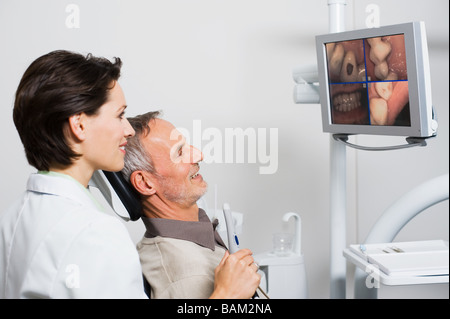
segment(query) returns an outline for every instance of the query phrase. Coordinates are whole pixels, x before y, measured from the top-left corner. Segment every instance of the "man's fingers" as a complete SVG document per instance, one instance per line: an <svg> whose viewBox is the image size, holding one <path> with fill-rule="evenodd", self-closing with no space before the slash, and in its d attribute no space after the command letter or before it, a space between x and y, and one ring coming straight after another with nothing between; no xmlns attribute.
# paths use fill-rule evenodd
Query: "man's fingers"
<svg viewBox="0 0 450 319"><path fill-rule="evenodd" d="M230 255L228 251L226 251L223 257L218 266L218 267L223 266L225 262L229 255Z"/></svg>
<svg viewBox="0 0 450 319"><path fill-rule="evenodd" d="M231 255L234 255L237 259L241 259L245 257L250 255L250 256L252 255L252 251L248 249L242 249L238 251L235 253Z"/></svg>
<svg viewBox="0 0 450 319"><path fill-rule="evenodd" d="M248 266L252 265L254 262L254 260L252 256L246 256L241 259L243 265Z"/></svg>

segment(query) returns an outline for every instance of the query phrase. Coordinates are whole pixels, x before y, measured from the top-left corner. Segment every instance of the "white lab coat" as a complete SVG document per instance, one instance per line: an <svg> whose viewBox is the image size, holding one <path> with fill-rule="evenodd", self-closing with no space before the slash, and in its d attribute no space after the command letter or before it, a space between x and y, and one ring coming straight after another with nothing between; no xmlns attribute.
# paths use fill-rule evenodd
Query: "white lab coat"
<svg viewBox="0 0 450 319"><path fill-rule="evenodd" d="M124 225L117 219L102 212L99 208L98 204L86 188L70 177L64 174L48 173L33 174L28 178L27 189L22 198L8 210L0 214L0 298L144 298L142 272L137 252Z"/></svg>

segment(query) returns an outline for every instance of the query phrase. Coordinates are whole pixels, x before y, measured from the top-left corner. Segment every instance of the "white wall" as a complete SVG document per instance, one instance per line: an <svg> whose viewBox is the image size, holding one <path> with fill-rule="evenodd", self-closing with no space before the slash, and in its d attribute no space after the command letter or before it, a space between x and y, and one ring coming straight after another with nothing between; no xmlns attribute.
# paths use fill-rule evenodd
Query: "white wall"
<svg viewBox="0 0 450 319"><path fill-rule="evenodd" d="M166 118L178 126L193 130L193 120L201 120L202 129L215 128L224 133L226 128L278 128L278 171L273 175L260 175L258 163L213 163L201 165L201 172L211 187L205 198L213 206L214 184L218 184L218 203L229 202L233 209L245 214L242 244L256 252L271 250L271 234L282 229L281 215L290 210L301 214L303 225L303 250L305 254L310 298L329 298L329 135L322 133L320 107L316 105L295 105L292 98L293 81L291 73L294 66L315 63L314 35L328 33L328 16L327 1L277 0L167 0L95 1L79 0L0 0L0 105L4 115L0 120L4 153L0 161L3 173L0 182L0 213L24 190L28 174L34 171L26 162L18 135L12 121L12 108L15 90L26 67L37 57L52 50L65 49L109 57L118 56L124 60L122 83L129 107L128 116L156 109L163 110ZM373 3L379 5L381 25L421 20L427 24L433 91L433 101L439 116L440 134L424 148L379 153L348 150L348 243L363 241L374 221L395 199L415 185L448 171L449 161L448 100L449 4L447 0L348 1L347 16L348 29L365 27L367 5ZM400 233L397 240L448 239L448 201L431 208L417 218ZM448 298L448 287L434 285L423 289L406 289L412 297L434 296ZM359 136L356 141L361 144L396 144L404 141L387 137ZM66 9L71 2L79 7L79 28L68 28L73 21ZM133 240L137 241L144 230L139 222L128 226ZM388 289L382 289L380 297L397 296Z"/></svg>

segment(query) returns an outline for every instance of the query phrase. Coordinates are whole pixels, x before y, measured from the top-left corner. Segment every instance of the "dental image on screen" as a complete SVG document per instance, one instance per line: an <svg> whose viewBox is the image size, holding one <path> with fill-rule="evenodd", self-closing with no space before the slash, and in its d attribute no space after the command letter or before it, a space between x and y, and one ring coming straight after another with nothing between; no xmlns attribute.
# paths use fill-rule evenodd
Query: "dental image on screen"
<svg viewBox="0 0 450 319"><path fill-rule="evenodd" d="M393 35L336 42L326 43L327 69L329 86L331 111L331 120L333 124L377 125L386 126L411 126L409 103L408 78L406 60L404 34Z"/></svg>

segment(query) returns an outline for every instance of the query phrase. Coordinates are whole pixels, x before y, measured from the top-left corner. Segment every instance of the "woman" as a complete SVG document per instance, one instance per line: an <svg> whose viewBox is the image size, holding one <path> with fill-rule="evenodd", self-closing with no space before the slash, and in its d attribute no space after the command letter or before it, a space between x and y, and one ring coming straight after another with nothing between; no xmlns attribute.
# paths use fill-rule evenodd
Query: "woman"
<svg viewBox="0 0 450 319"><path fill-rule="evenodd" d="M0 298L145 298L139 258L127 231L118 219L104 213L86 187L95 170L119 171L123 168L126 140L135 134L124 115L126 101L118 81L122 62L117 57L114 62L89 55L85 56L67 51L54 51L35 60L25 72L17 89L13 115L13 119L23 144L29 164L39 171L29 177L26 191L20 200L0 216Z"/></svg>

